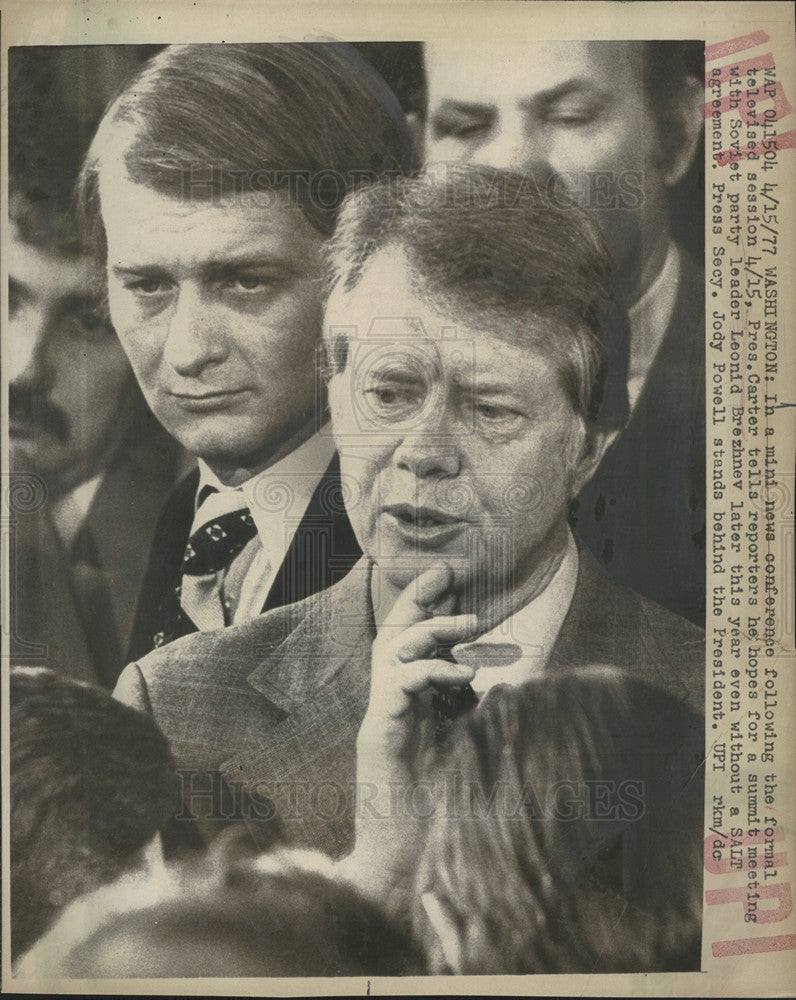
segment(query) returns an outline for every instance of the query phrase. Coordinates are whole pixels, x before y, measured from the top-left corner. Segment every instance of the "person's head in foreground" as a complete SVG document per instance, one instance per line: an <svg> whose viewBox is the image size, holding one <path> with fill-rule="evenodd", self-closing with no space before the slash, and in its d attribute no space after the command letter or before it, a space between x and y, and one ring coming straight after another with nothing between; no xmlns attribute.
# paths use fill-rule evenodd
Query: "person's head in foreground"
<svg viewBox="0 0 796 1000"><path fill-rule="evenodd" d="M411 140L397 100L375 70L352 47L335 43L170 46L156 56L108 109L90 149L82 176L81 202L105 244L111 317L150 407L164 426L191 454L203 458L225 482L236 484L295 448L313 433L323 401L316 399L314 353L320 337L322 309L321 246L333 229L340 203L348 191L372 178L412 168Z"/></svg>
<svg viewBox="0 0 796 1000"><path fill-rule="evenodd" d="M360 546L377 564L383 586L393 597L433 563L449 563L462 610L500 621L545 589L568 545L568 506L598 465L612 431L622 426L627 416L626 347L606 349L605 328L609 322L609 260L595 222L573 203L545 199L520 176L474 168L379 184L353 194L344 205L330 250L331 286L325 320L330 406L343 477L353 490L347 506Z"/></svg>
<svg viewBox="0 0 796 1000"><path fill-rule="evenodd" d="M494 974L671 971L700 967L703 762L700 749L704 719L671 696L614 669L599 667L540 678L518 689L496 688L456 732L445 768L438 777L438 800L415 883L413 924L418 939L427 942L431 973Z"/></svg>
<svg viewBox="0 0 796 1000"><path fill-rule="evenodd" d="M168 866L155 878L124 879L77 902L20 965L17 975L24 977L45 973L56 978L163 978L411 975L425 972L420 951L406 934L394 926L376 905L364 901L349 883L337 880L330 859L313 852L281 851L252 860L234 859L225 852L229 842L221 841L212 846L207 859Z"/></svg>
<svg viewBox="0 0 796 1000"><path fill-rule="evenodd" d="M670 243L669 194L689 170L703 126L703 45L695 41L535 41L493 42L443 41L425 44L424 59L428 90L425 142L425 160L466 162L527 173L545 192L566 192L600 219L617 265L617 281L629 304L635 302L660 273Z"/></svg>
<svg viewBox="0 0 796 1000"><path fill-rule="evenodd" d="M10 874L12 958L29 949L70 901L157 857L157 834L170 818L176 803L177 784L173 760L165 739L152 719L116 701L104 690L60 677L50 670L12 669L10 680Z"/></svg>

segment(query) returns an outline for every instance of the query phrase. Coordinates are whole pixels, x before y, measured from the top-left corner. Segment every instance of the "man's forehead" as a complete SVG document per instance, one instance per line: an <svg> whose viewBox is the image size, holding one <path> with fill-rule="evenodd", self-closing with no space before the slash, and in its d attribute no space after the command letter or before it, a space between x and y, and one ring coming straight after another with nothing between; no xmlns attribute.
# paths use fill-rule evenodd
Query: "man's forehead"
<svg viewBox="0 0 796 1000"><path fill-rule="evenodd" d="M467 304L462 295L430 287L402 247L392 244L376 252L365 262L358 281L351 290L345 291L337 284L327 300L325 321L331 336L338 332L349 338L392 344L422 343L427 340L451 342L499 341L520 346L536 343L536 336L548 328L547 320L531 311L520 317L510 315L498 308L477 310Z"/></svg>
<svg viewBox="0 0 796 1000"><path fill-rule="evenodd" d="M45 249L17 238L13 235L7 246L7 256L9 277L31 288L35 288L53 298L79 293L92 293L100 289L103 275L102 269L94 259L87 255L72 255L52 253Z"/></svg>
<svg viewBox="0 0 796 1000"><path fill-rule="evenodd" d="M180 197L164 194L144 184L133 182L128 176L109 170L100 174L101 212L111 254L114 265L166 262L175 255L198 262L222 260L227 257L258 256L302 256L313 245L320 242L319 235L287 192L280 190L231 194L222 198Z"/></svg>
<svg viewBox="0 0 796 1000"><path fill-rule="evenodd" d="M638 87L641 81L641 43L606 41L559 41L513 42L426 42L424 53L429 95L429 109L433 111L441 101L453 101L486 104L529 99L573 83L588 87L621 90Z"/></svg>

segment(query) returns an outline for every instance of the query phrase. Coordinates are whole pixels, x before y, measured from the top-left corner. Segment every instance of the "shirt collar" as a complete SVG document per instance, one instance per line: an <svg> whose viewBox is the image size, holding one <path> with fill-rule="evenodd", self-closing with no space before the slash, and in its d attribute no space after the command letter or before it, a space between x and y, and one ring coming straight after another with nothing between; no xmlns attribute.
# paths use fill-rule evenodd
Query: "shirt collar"
<svg viewBox="0 0 796 1000"><path fill-rule="evenodd" d="M681 270L681 254L676 242L671 241L662 267L656 278L640 298L628 311L631 335L629 380L644 379L654 361L674 312Z"/></svg>
<svg viewBox="0 0 796 1000"><path fill-rule="evenodd" d="M248 506L260 536L265 536L274 529L274 517L282 521L302 516L313 493L334 456L335 446L328 423L301 445L276 463L236 487L225 486L203 459L198 459L200 476L196 496L197 501L204 487L209 485L216 491L201 504L201 512L195 507L193 531L208 519Z"/></svg>
<svg viewBox="0 0 796 1000"><path fill-rule="evenodd" d="M97 475L79 485L74 489L57 500L53 505L52 516L56 531L62 543L66 549L70 547L85 521L89 511L103 478L103 472Z"/></svg>
<svg viewBox="0 0 796 1000"><path fill-rule="evenodd" d="M567 548L560 565L546 588L531 601L497 626L474 642L454 646L452 654L460 662L478 667L471 686L480 696L497 684L519 685L544 671L573 598L577 580L579 557L572 533L568 532Z"/></svg>

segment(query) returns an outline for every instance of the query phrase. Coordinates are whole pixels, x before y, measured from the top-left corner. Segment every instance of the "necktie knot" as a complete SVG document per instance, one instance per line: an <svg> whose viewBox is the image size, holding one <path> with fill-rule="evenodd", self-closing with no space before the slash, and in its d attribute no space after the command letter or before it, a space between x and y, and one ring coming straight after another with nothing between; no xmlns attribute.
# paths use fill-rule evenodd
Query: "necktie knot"
<svg viewBox="0 0 796 1000"><path fill-rule="evenodd" d="M186 547L182 563L182 573L192 576L198 576L216 573L228 567L232 561L257 534L257 530L249 509L245 508L218 516L200 526L191 536Z"/></svg>

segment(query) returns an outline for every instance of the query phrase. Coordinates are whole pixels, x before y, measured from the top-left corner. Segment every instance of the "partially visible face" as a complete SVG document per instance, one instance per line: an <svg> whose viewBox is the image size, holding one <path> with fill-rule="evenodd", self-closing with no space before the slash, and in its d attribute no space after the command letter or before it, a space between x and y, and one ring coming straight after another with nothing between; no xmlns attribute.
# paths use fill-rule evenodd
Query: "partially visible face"
<svg viewBox="0 0 796 1000"><path fill-rule="evenodd" d="M477 588L532 595L536 583L559 558L565 545L568 502L581 486L577 456L583 428L563 390L554 363L532 345L461 324L418 295L412 287L410 266L399 250L383 250L367 264L360 283L347 295L335 289L327 306L326 327L345 327L350 337L347 367L329 381L329 399L351 521L362 549L372 557L395 589L404 587L424 569L441 560L451 565L464 608L489 597Z"/></svg>
<svg viewBox="0 0 796 1000"><path fill-rule="evenodd" d="M97 472L126 427L134 392L134 382L127 358L102 308L104 277L101 269L90 257L54 255L12 237L9 248L9 333L6 359L10 369L9 390L10 438L17 466L30 468L47 476L50 488L69 488Z"/></svg>
<svg viewBox="0 0 796 1000"><path fill-rule="evenodd" d="M313 420L315 401L315 348L321 332L320 251L322 238L300 211L280 195L259 207L233 200L183 202L106 171L100 182L102 216L107 238L109 299L113 322L150 407L167 430L192 454L204 458L222 477L238 467L253 472L268 462L284 443Z"/></svg>
<svg viewBox="0 0 796 1000"><path fill-rule="evenodd" d="M629 42L544 42L530 43L428 43L424 49L428 89L428 110L425 141L427 161L465 161L532 174L542 186L554 182L583 206L597 211L629 291L644 277L639 274L639 258L652 255L666 229L666 191L668 179L662 167L656 121L646 99L643 83L642 44Z"/></svg>

